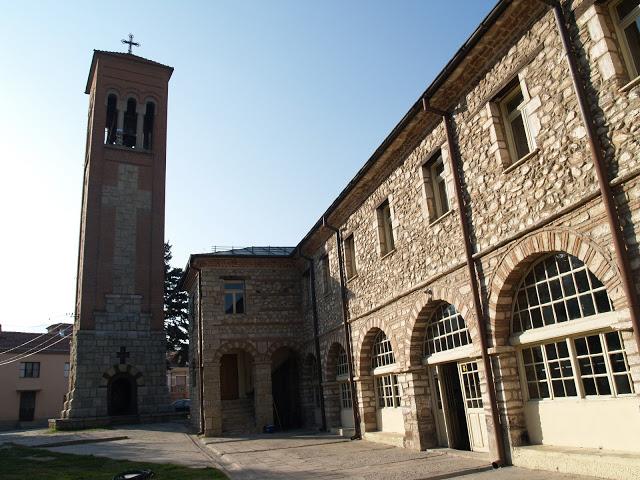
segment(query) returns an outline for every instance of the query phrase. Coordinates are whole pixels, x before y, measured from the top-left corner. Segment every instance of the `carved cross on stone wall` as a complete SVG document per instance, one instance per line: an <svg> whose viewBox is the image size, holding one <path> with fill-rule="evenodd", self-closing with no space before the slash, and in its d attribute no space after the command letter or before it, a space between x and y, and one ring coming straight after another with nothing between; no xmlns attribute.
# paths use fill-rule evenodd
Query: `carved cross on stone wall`
<svg viewBox="0 0 640 480"><path fill-rule="evenodd" d="M126 359L130 356L130 352L126 352L126 347L122 346L117 354L120 360L120 364L124 364L126 363Z"/></svg>
<svg viewBox="0 0 640 480"><path fill-rule="evenodd" d="M137 216L138 210L151 210L151 192L138 190L138 171L139 167L134 165L120 164L118 168L118 182L116 186L104 186L102 194L102 204L106 206L115 207L115 233L112 267L113 277L113 294L135 294Z"/></svg>

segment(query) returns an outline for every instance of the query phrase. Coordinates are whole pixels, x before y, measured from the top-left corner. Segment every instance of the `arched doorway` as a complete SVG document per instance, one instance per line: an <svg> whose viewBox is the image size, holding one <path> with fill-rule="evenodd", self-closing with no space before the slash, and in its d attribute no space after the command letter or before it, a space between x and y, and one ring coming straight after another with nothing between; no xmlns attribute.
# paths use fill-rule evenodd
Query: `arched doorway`
<svg viewBox="0 0 640 480"><path fill-rule="evenodd" d="M298 355L291 349L287 347L281 347L274 352L271 359L272 363L272 393L274 416L273 414L274 422L279 429L287 430L301 427L300 389L299 387L300 381L300 376Z"/></svg>
<svg viewBox="0 0 640 480"><path fill-rule="evenodd" d="M480 369L473 347L471 337L465 320L455 307L447 302L442 301L428 307L432 310L426 325L423 343L423 362L427 365L432 396L432 408L434 415L438 445L462 450L488 451L488 439L487 428L480 385Z"/></svg>
<svg viewBox="0 0 640 480"><path fill-rule="evenodd" d="M108 401L108 415L113 416L133 415L137 414L137 387L135 377L128 373L119 373L110 378L107 389Z"/></svg>
<svg viewBox="0 0 640 480"><path fill-rule="evenodd" d="M620 327L628 314L615 312L608 291L600 279L578 258L565 252L557 252L543 256L531 264L522 276L513 296L509 342L515 349L528 439L530 443L574 447L623 450L638 452L637 432L640 428L637 412L640 405L625 345L632 345L632 332Z"/></svg>
<svg viewBox="0 0 640 480"><path fill-rule="evenodd" d="M254 379L255 375L253 355L240 348L228 350L220 358L220 393L222 413L222 432L226 434L234 434L253 433L256 429L255 419L254 386Z"/></svg>

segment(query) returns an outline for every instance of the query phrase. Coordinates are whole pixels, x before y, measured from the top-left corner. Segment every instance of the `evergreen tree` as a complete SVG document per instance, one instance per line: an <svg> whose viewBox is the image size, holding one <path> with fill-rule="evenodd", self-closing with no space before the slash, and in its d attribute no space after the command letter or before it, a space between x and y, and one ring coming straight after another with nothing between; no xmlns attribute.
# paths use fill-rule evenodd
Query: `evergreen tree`
<svg viewBox="0 0 640 480"><path fill-rule="evenodd" d="M180 291L178 287L178 283L183 273L183 269L171 267L170 263L172 258L171 250L171 246L167 241L164 245L165 281L164 282L164 309L165 327L167 339L167 347L168 351L175 351L177 355L176 359L179 365L183 366L188 360L188 350L189 346L188 341L188 292Z"/></svg>

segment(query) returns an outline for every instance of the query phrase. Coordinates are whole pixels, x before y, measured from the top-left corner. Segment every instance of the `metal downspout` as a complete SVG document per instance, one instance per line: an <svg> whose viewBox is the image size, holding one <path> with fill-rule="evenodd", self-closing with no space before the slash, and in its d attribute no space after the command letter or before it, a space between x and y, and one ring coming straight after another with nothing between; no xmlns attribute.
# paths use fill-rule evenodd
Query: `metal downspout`
<svg viewBox="0 0 640 480"><path fill-rule="evenodd" d="M465 205L463 200L462 185L460 174L461 164L457 147L454 140L454 134L453 117L451 113L430 107L429 100L423 98L423 107L425 111L442 116L445 124L447 142L450 155L450 165L454 180L454 188L459 211L459 218L464 240L466 263L472 291L474 310L478 325L482 361L486 376L492 421L492 434L498 457L492 464L495 469L505 464L504 444L500 427L500 420L497 405L494 378L487 346L485 322L480 298L476 268L473 257L468 220L465 210Z"/></svg>
<svg viewBox="0 0 640 480"><path fill-rule="evenodd" d="M352 405L355 433L350 439L362 439L360 420L360 415L358 407L356 387L354 379L354 372L352 351L351 342L351 329L348 320L347 294L346 289L342 250L342 239L339 229L327 223L326 218L323 217L322 222L325 227L335 232L336 238L336 243L339 267L339 273L341 293L341 300L347 358L348 358L349 378L351 390Z"/></svg>
<svg viewBox="0 0 640 480"><path fill-rule="evenodd" d="M317 309L316 299L315 278L315 265L313 259L299 252L300 257L308 261L310 265L310 275L311 293L312 309L314 333L314 339L317 362L317 374L319 379L321 416L322 426L322 431L327 431L326 413L325 408L324 393L322 383L323 379L322 372L321 353L319 337L319 333Z"/></svg>
<svg viewBox="0 0 640 480"><path fill-rule="evenodd" d="M556 22L567 58L572 81L576 94L582 118L587 131L587 135L601 196L605 209L610 230L612 234L617 266L620 272L622 284L629 306L634 338L638 349L640 350L640 305L635 287L627 250L614 198L606 169L601 142L596 130L587 98L584 85L580 79L580 73L567 25L565 16L560 3L556 0L540 0L552 7Z"/></svg>

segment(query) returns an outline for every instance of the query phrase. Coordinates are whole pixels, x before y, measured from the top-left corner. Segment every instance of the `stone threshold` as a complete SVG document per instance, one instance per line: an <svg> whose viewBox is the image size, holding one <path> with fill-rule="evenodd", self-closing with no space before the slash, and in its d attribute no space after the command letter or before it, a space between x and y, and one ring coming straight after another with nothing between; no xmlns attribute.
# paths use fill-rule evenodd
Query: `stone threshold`
<svg viewBox="0 0 640 480"><path fill-rule="evenodd" d="M372 431L368 432L363 432L363 440L389 445L402 448L404 447L404 434L400 433L377 431Z"/></svg>
<svg viewBox="0 0 640 480"><path fill-rule="evenodd" d="M539 470L543 470L615 480L638 480L640 476L640 453L635 453L596 449L564 447L544 445L514 447L512 451L512 464L516 466Z"/></svg>
<svg viewBox="0 0 640 480"><path fill-rule="evenodd" d="M127 425L168 422L187 419L187 414L183 413L167 412L167 413L115 416L76 418L67 418L49 419L49 428L60 431L67 431L109 427L117 425Z"/></svg>

